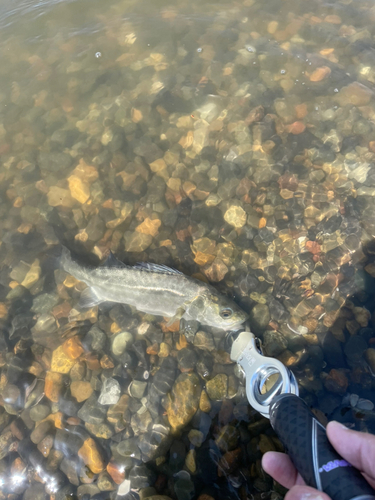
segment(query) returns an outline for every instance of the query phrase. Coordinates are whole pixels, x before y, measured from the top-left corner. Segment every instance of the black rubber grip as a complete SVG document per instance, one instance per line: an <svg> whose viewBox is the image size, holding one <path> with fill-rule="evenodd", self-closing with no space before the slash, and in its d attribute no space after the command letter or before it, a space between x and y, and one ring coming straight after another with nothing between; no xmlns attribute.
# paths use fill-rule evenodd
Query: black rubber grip
<svg viewBox="0 0 375 500"><path fill-rule="evenodd" d="M316 419L303 400L294 394L283 394L275 397L270 407L270 420L271 424L284 446L294 465L305 481L307 485L311 486L328 494L332 500L370 500L375 499L375 492L357 469L352 466L337 453L328 440L325 429Z"/></svg>

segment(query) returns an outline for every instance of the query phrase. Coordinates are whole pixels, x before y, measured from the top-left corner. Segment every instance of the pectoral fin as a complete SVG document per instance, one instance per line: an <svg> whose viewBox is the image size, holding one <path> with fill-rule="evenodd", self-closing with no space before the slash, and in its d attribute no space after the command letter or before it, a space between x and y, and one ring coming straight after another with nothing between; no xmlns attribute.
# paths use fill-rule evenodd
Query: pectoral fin
<svg viewBox="0 0 375 500"><path fill-rule="evenodd" d="M81 294L78 306L83 309L85 308L89 308L93 307L97 305L103 301L101 297L99 296L98 291L93 287L87 287Z"/></svg>
<svg viewBox="0 0 375 500"><path fill-rule="evenodd" d="M174 316L172 317L171 318L166 325L167 327L171 326L174 322L181 319L185 313L186 312L186 308L182 306L178 308Z"/></svg>

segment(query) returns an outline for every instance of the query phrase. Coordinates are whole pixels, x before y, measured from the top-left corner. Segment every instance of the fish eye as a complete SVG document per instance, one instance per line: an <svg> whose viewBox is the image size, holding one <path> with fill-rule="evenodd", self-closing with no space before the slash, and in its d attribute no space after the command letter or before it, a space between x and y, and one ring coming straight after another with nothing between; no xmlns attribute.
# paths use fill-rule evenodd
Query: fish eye
<svg viewBox="0 0 375 500"><path fill-rule="evenodd" d="M232 316L233 312L232 309L228 308L221 310L220 315L223 319L228 319Z"/></svg>

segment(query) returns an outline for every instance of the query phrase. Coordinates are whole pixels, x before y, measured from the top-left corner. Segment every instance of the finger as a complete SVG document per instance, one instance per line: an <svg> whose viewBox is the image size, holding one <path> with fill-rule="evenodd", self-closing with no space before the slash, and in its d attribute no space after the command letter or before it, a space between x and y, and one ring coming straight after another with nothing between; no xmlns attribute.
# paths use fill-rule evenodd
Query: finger
<svg viewBox="0 0 375 500"><path fill-rule="evenodd" d="M302 486L296 485L288 491L286 495L284 500L331 500L329 496L324 493L317 490L313 488L306 486Z"/></svg>
<svg viewBox="0 0 375 500"><path fill-rule="evenodd" d="M270 475L278 482L286 488L290 488L296 484L305 484L303 480L296 470L290 459L287 454L276 452L268 452L263 455L262 462L262 466L266 473Z"/></svg>
<svg viewBox="0 0 375 500"><path fill-rule="evenodd" d="M366 473L370 478L375 479L375 436L367 433L362 433L348 429L338 422L332 421L327 425L327 436L334 447L339 454L352 465L361 471Z"/></svg>

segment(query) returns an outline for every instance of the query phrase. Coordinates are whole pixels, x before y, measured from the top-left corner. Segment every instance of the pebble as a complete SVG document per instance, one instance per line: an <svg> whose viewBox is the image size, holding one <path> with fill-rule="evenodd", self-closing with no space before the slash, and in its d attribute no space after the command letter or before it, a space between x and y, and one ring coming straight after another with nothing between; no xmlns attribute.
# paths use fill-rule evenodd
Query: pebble
<svg viewBox="0 0 375 500"><path fill-rule="evenodd" d="M93 392L93 388L89 382L81 381L73 381L70 385L70 391L72 395L77 401L79 403L80 403L86 400L91 396Z"/></svg>
<svg viewBox="0 0 375 500"><path fill-rule="evenodd" d="M213 401L221 401L227 397L228 387L228 376L225 374L218 374L212 379L206 382L206 390L209 398Z"/></svg>
<svg viewBox="0 0 375 500"><path fill-rule="evenodd" d="M112 405L118 403L121 394L121 390L119 382L113 378L108 378L104 380L102 388L100 394L98 398L98 403L101 405Z"/></svg>
<svg viewBox="0 0 375 500"><path fill-rule="evenodd" d="M182 373L177 378L168 397L167 409L167 416L173 432L175 432L185 426L192 418L198 409L200 394L201 392L199 378L193 373Z"/></svg>
<svg viewBox="0 0 375 500"><path fill-rule="evenodd" d="M112 341L112 351L115 356L120 356L133 341L133 337L131 333L127 332L121 332L114 337Z"/></svg>
<svg viewBox="0 0 375 500"><path fill-rule="evenodd" d="M53 351L52 355L51 366L51 371L62 374L68 374L75 362L74 360L67 356L63 347L64 346L60 346Z"/></svg>
<svg viewBox="0 0 375 500"><path fill-rule="evenodd" d="M324 380L324 385L327 390L334 393L344 395L348 387L348 380L343 372L335 369L332 369Z"/></svg>
<svg viewBox="0 0 375 500"><path fill-rule="evenodd" d="M247 215L243 208L239 206L233 205L226 210L226 211L224 215L224 218L227 223L236 228L242 228L246 223Z"/></svg>
<svg viewBox="0 0 375 500"><path fill-rule="evenodd" d="M84 442L82 446L78 451L78 455L94 474L97 474L103 471L104 467L104 462L95 441L91 438L87 438Z"/></svg>

